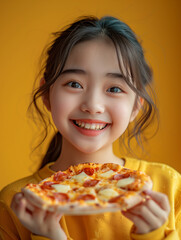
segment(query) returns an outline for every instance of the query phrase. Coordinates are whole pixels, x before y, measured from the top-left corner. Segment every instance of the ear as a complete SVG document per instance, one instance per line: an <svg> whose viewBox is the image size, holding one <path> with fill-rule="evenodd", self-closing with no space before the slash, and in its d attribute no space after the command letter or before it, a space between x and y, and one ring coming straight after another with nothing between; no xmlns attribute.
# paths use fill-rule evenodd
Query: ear
<svg viewBox="0 0 181 240"><path fill-rule="evenodd" d="M130 122L133 122L136 117L138 114L140 110L144 103L144 99L140 97L137 97L137 98L134 105L132 113L130 118Z"/></svg>
<svg viewBox="0 0 181 240"><path fill-rule="evenodd" d="M42 96L42 100L48 111L51 111L51 108L49 98L49 93L47 93L47 94ZM45 83L45 79L43 78L41 78L40 83L40 87L42 87Z"/></svg>

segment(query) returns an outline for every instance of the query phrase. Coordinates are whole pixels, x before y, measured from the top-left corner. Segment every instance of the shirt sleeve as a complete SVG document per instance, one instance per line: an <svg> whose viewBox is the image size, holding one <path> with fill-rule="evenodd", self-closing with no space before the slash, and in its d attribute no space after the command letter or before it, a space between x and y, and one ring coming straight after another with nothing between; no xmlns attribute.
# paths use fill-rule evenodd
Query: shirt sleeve
<svg viewBox="0 0 181 240"><path fill-rule="evenodd" d="M31 240L50 240L50 239L45 237L32 234L31 235ZM67 240L74 240L72 238L68 237L67 236Z"/></svg>
<svg viewBox="0 0 181 240"><path fill-rule="evenodd" d="M149 233L145 234L133 234L135 233L131 232L131 239L134 240L164 240L162 239L169 240L180 240L179 234L178 234L177 230L170 230L166 227L168 222L167 222L164 224L159 228Z"/></svg>
<svg viewBox="0 0 181 240"><path fill-rule="evenodd" d="M5 229L0 228L0 240L17 240L19 239L15 237L17 236L10 235L5 231L3 230Z"/></svg>
<svg viewBox="0 0 181 240"><path fill-rule="evenodd" d="M10 215L8 209L4 203L0 201L0 240L17 240L19 239L19 235L16 227L12 218L11 213Z"/></svg>
<svg viewBox="0 0 181 240"><path fill-rule="evenodd" d="M31 235L31 240L50 240L50 239L45 237L32 234Z"/></svg>

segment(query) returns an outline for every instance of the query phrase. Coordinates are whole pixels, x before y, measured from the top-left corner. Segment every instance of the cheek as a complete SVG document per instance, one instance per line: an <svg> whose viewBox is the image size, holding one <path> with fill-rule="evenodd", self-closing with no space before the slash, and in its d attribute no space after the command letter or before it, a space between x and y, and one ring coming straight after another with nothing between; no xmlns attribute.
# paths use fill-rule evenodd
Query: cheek
<svg viewBox="0 0 181 240"><path fill-rule="evenodd" d="M113 121L115 124L119 124L121 126L127 126L129 123L130 118L131 114L131 109L129 105L125 104L120 103L122 104L117 104L111 109Z"/></svg>
<svg viewBox="0 0 181 240"><path fill-rule="evenodd" d="M71 111L74 107L75 101L73 101L70 97L64 96L66 95L59 93L61 94L52 94L52 97L50 99L51 109L52 117L55 123L55 125L57 121L61 121L63 119L67 119L68 116Z"/></svg>

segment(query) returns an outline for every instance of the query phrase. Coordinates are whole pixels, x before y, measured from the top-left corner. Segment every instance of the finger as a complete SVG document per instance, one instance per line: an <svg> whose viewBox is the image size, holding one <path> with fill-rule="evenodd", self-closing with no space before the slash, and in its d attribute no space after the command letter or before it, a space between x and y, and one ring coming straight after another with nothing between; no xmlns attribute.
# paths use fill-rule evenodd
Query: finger
<svg viewBox="0 0 181 240"><path fill-rule="evenodd" d="M30 214L27 214L26 209L26 201L24 197L22 197L22 198L17 201L19 202L16 202L16 207L15 211L14 211L16 215L22 223L23 221L24 223L25 218L28 222L28 215Z"/></svg>
<svg viewBox="0 0 181 240"><path fill-rule="evenodd" d="M150 210L147 206L142 204L142 205L135 207L131 209L130 210L129 212L133 214L141 217L147 224L148 225L150 230L151 230L159 228L162 224L162 223L161 219L160 219L151 212L153 211L150 211Z"/></svg>
<svg viewBox="0 0 181 240"><path fill-rule="evenodd" d="M36 207L34 211L33 212L33 217L34 221L41 225L42 223L43 225L44 221L46 214L47 214L45 210L41 209Z"/></svg>
<svg viewBox="0 0 181 240"><path fill-rule="evenodd" d="M18 201L24 197L23 193L19 192L15 194L13 198L14 200L18 202Z"/></svg>
<svg viewBox="0 0 181 240"><path fill-rule="evenodd" d="M64 214L56 213L56 215L55 215L58 222L60 221L63 215Z"/></svg>
<svg viewBox="0 0 181 240"><path fill-rule="evenodd" d="M45 219L45 221L49 222L50 224L56 221L58 224L63 214L58 213L54 212L47 212Z"/></svg>
<svg viewBox="0 0 181 240"><path fill-rule="evenodd" d="M20 193L15 194L12 200L11 204L11 208L16 211L17 210L23 206L20 205L24 204L23 205L25 204L26 206L26 211L28 210L30 212L34 211L34 206L27 200L24 202L24 200L23 201L22 203L21 200L24 199L25 199L27 198L25 198L23 193L19 192Z"/></svg>
<svg viewBox="0 0 181 240"><path fill-rule="evenodd" d="M147 200L145 204L148 208L156 217L160 219L162 224L166 221L168 217L168 213L161 208L156 202L152 200Z"/></svg>
<svg viewBox="0 0 181 240"><path fill-rule="evenodd" d="M13 197L11 203L11 207L13 210L17 210L16 209L19 204L20 200L21 199L23 198L23 194L21 193L16 193Z"/></svg>
<svg viewBox="0 0 181 240"><path fill-rule="evenodd" d="M148 224L140 217L136 215L134 215L134 214L127 211L126 212L122 212L125 217L126 217L133 222L135 227L136 227L135 233L140 234L144 234L150 231Z"/></svg>
<svg viewBox="0 0 181 240"><path fill-rule="evenodd" d="M162 193L149 190L146 190L145 193L147 194L155 201L159 204L161 208L169 213L170 211L170 206L169 201L167 195L166 195Z"/></svg>
<svg viewBox="0 0 181 240"><path fill-rule="evenodd" d="M36 207L26 199L26 210L30 211L32 214L33 210L34 212Z"/></svg>
<svg viewBox="0 0 181 240"><path fill-rule="evenodd" d="M67 237L65 233L61 227L59 221L60 223L60 220L63 215L63 214L55 212L47 212L47 214L45 218L45 222L48 227L49 231L49 233L51 233L52 238L51 238L52 240L59 239L67 239Z"/></svg>
<svg viewBox="0 0 181 240"><path fill-rule="evenodd" d="M22 193L19 193L15 194L12 200L11 205L12 210L15 212L16 215L18 212L21 208L23 203L22 204L23 194Z"/></svg>
<svg viewBox="0 0 181 240"><path fill-rule="evenodd" d="M18 208L17 215L20 220L25 218L26 212L26 201L23 197L21 200L20 198L19 204L17 210Z"/></svg>

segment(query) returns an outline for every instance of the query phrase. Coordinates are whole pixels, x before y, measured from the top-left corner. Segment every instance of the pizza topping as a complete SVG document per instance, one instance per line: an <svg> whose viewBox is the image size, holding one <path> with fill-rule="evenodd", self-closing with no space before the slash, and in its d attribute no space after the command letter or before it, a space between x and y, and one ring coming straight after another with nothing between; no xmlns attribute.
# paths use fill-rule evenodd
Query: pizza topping
<svg viewBox="0 0 181 240"><path fill-rule="evenodd" d="M48 182L43 182L42 186L41 184L41 189L44 190L49 189L53 189L52 186L53 185L55 184L56 186L55 182L50 182L46 181Z"/></svg>
<svg viewBox="0 0 181 240"><path fill-rule="evenodd" d="M114 197L118 196L120 194L118 192L110 188L108 188L106 189L100 190L98 193L99 198L103 200L107 200Z"/></svg>
<svg viewBox="0 0 181 240"><path fill-rule="evenodd" d="M57 181L62 181L68 178L68 175L65 173L60 171L54 174L54 179L52 180Z"/></svg>
<svg viewBox="0 0 181 240"><path fill-rule="evenodd" d="M114 181L115 180L118 180L130 177L131 173L129 172L121 174L119 174L119 173L113 176Z"/></svg>
<svg viewBox="0 0 181 240"><path fill-rule="evenodd" d="M110 171L107 171L98 175L101 177L104 178L109 178L114 174L116 173L112 170L108 170Z"/></svg>
<svg viewBox="0 0 181 240"><path fill-rule="evenodd" d="M119 195L110 199L108 202L110 203L114 203L119 202L121 201L121 197L123 202L123 197L126 195L122 194L120 195Z"/></svg>
<svg viewBox="0 0 181 240"><path fill-rule="evenodd" d="M86 174L90 176L94 174L94 169L92 168L84 168L83 170Z"/></svg>
<svg viewBox="0 0 181 240"><path fill-rule="evenodd" d="M94 200L95 198L95 196L91 194L82 194L84 195L79 195L77 198L77 200L84 200L85 201L90 200Z"/></svg>
<svg viewBox="0 0 181 240"><path fill-rule="evenodd" d="M90 167L86 167L82 169L77 172L77 174L81 174L79 173L84 172L88 175L91 176L100 169L97 167L96 168Z"/></svg>
<svg viewBox="0 0 181 240"><path fill-rule="evenodd" d="M76 180L78 182L82 182L87 179L91 179L90 178L85 172L81 172L80 174L73 176L72 175L72 179Z"/></svg>
<svg viewBox="0 0 181 240"><path fill-rule="evenodd" d="M65 193L60 193L56 192L58 193L53 193L52 195L48 195L48 197L54 200L61 202L68 202L70 200L68 195Z"/></svg>
<svg viewBox="0 0 181 240"><path fill-rule="evenodd" d="M51 186L57 191L57 192L66 193L71 189L70 186L71 185L69 185L55 184Z"/></svg>
<svg viewBox="0 0 181 240"><path fill-rule="evenodd" d="M117 187L123 188L130 184L134 183L135 179L136 178L131 177L127 177L129 178L126 178L118 180L117 185Z"/></svg>
<svg viewBox="0 0 181 240"><path fill-rule="evenodd" d="M85 181L83 185L85 187L94 187L100 180L93 179L89 179Z"/></svg>

